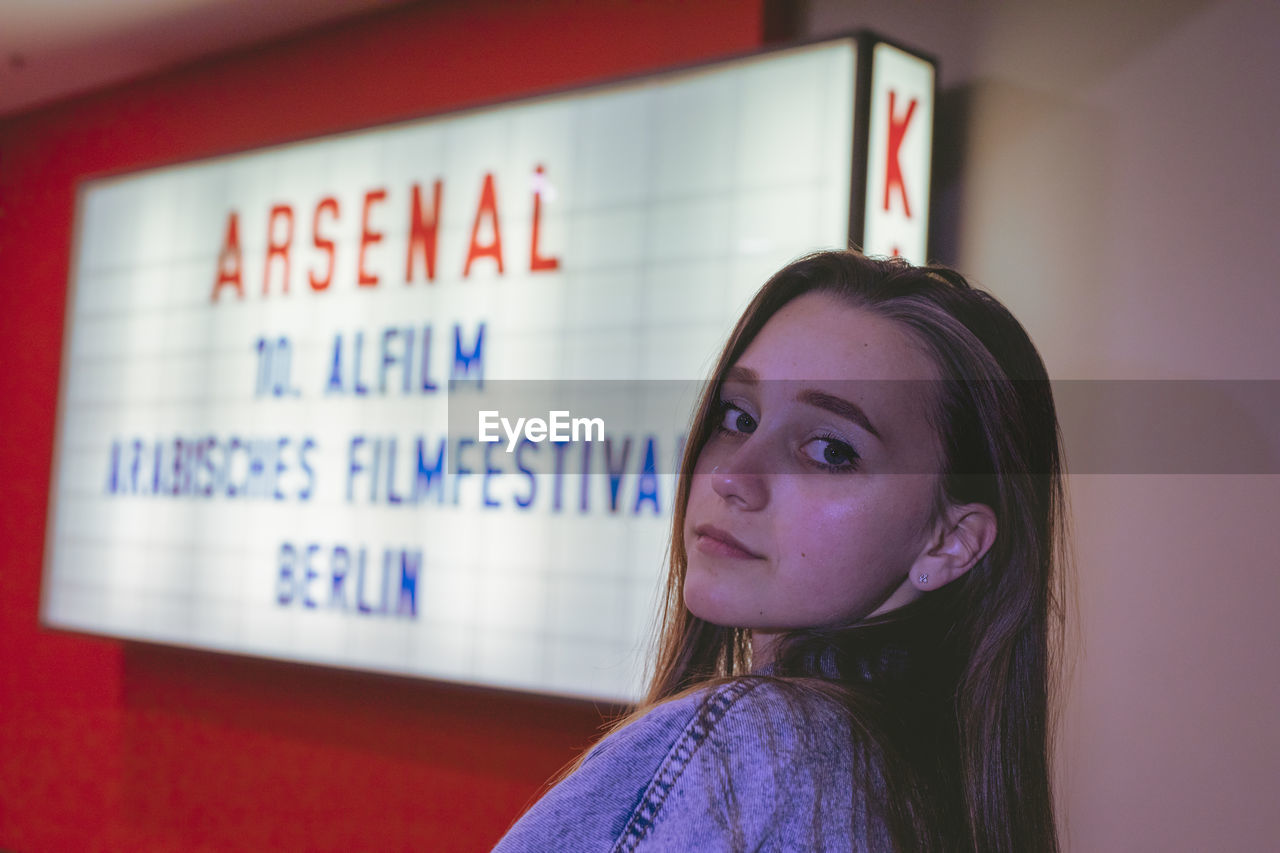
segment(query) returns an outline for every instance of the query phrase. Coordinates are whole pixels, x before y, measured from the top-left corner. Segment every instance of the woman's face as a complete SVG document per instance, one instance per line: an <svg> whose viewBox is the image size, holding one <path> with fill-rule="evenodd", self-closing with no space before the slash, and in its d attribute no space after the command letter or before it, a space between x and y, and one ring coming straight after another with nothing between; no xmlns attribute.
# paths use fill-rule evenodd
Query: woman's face
<svg viewBox="0 0 1280 853"><path fill-rule="evenodd" d="M898 324L847 304L825 293L808 293L787 304L769 320L723 381L715 427L695 465L683 531L688 563L684 592L686 605L694 615L717 625L756 629L757 638L779 630L840 625L901 606L921 594L908 579L914 562L929 547L933 500L938 483L939 443L927 419L931 382L939 376L930 359Z"/></svg>

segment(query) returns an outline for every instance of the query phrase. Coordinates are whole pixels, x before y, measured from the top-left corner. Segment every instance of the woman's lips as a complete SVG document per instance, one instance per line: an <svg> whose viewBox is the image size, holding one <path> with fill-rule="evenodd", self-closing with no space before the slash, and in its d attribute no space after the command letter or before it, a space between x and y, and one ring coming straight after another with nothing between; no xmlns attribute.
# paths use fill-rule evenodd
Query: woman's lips
<svg viewBox="0 0 1280 853"><path fill-rule="evenodd" d="M742 559L763 559L763 557L747 548L744 544L725 531L708 524L703 524L695 528L695 547L706 555Z"/></svg>

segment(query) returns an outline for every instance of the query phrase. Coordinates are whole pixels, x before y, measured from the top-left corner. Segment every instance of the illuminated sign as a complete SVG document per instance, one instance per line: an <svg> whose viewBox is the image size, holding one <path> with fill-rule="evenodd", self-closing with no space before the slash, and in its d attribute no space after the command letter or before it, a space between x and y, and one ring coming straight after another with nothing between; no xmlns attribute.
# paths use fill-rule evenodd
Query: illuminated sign
<svg viewBox="0 0 1280 853"><path fill-rule="evenodd" d="M866 123L867 145L862 247L867 254L901 256L917 264L927 263L928 222L930 205L935 79L935 67L931 62L890 44L879 42L870 47L869 117Z"/></svg>
<svg viewBox="0 0 1280 853"><path fill-rule="evenodd" d="M269 657L579 696L634 698L664 565L674 477L694 390L748 299L771 272L800 253L848 244L853 187L857 40L840 39L612 85L88 182L80 189L42 602L44 624L91 633ZM905 104L890 111L891 149L906 158L923 113L904 118ZM916 217L918 177L904 158L901 179Z"/></svg>

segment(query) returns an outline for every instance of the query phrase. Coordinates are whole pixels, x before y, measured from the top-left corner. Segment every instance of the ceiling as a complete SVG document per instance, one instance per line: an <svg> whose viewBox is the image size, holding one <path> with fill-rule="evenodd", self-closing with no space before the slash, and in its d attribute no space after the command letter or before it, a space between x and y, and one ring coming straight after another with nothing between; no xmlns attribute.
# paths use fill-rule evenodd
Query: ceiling
<svg viewBox="0 0 1280 853"><path fill-rule="evenodd" d="M194 59L284 36L313 26L405 2L401 0L0 0L0 116L10 115L59 99L172 67Z"/></svg>

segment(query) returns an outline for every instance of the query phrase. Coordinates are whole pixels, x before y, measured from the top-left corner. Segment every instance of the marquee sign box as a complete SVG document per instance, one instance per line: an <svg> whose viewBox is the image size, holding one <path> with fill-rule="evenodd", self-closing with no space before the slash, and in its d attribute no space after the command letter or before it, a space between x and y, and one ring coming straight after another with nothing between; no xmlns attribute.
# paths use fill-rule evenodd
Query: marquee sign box
<svg viewBox="0 0 1280 853"><path fill-rule="evenodd" d="M748 298L773 270L804 251L848 244L851 222L864 221L869 251L923 253L932 106L932 66L901 51L852 37L579 91L88 182L80 188L42 599L42 622L62 629L254 655L577 696L634 699L664 568L674 477L693 392ZM495 443L482 440L483 422L457 422L463 391L531 389L549 380L607 382L615 397L597 430L544 410L542 436L525 429L513 443L494 417ZM663 380L685 390L656 406L639 400ZM886 161L869 171L854 161L857 149Z"/></svg>

